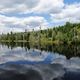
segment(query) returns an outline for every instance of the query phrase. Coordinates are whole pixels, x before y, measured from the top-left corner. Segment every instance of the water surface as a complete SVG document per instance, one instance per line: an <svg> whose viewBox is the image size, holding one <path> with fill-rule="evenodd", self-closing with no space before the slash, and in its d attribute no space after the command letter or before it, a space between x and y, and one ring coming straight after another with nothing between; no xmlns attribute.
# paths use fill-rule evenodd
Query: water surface
<svg viewBox="0 0 80 80"><path fill-rule="evenodd" d="M0 46L0 80L80 80L80 56L79 58L80 54L80 46L78 45L59 45L55 46L57 45L48 44L43 45L37 44L33 45L29 43L1 43Z"/></svg>
<svg viewBox="0 0 80 80"><path fill-rule="evenodd" d="M56 52L54 52L47 50L43 49L42 51L39 47L39 49L34 47L30 47L29 49L29 46L25 46L21 47L22 46L17 46L13 47L5 45L0 45L0 63L11 62L17 61L22 62L24 62L28 64L32 63L30 64L37 63L43 63L50 64L57 58L64 58L65 56L60 54Z"/></svg>

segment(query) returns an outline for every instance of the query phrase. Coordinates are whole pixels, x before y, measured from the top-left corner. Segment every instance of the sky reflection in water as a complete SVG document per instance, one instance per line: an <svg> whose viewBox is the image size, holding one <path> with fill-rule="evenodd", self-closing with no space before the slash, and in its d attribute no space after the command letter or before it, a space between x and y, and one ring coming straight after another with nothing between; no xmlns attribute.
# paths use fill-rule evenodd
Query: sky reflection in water
<svg viewBox="0 0 80 80"><path fill-rule="evenodd" d="M18 46L11 49L12 48L5 46L7 45L0 45L0 80L80 80L80 58L78 57L72 57L69 59L68 60L65 54L64 55L54 51L54 52L51 51L41 50L34 48L30 48L30 49ZM66 51L65 49L64 53Z"/></svg>
<svg viewBox="0 0 80 80"><path fill-rule="evenodd" d="M18 47L11 50L10 48L7 48L7 46L0 46L0 63L10 62L15 61L25 61L29 63L29 62L34 63L50 63L57 58L62 58L66 57L58 54L59 53L54 53L46 51L42 50L44 51L41 51L37 49L32 49L28 50L27 48L27 52L24 48Z"/></svg>

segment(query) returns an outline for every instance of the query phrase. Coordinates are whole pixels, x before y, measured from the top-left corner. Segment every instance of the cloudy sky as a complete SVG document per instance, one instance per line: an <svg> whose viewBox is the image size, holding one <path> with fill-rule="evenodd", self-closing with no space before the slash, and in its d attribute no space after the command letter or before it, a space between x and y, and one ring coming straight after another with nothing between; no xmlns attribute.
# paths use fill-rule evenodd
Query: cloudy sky
<svg viewBox="0 0 80 80"><path fill-rule="evenodd" d="M80 22L80 0L0 0L0 34L2 33L6 33L11 31L16 32L16 31L19 32L24 31L26 29L30 30L34 28L36 30L38 30L40 25L41 27L42 25L42 29L49 28L55 26L64 24L67 20L68 21L75 23L73 22Z"/></svg>

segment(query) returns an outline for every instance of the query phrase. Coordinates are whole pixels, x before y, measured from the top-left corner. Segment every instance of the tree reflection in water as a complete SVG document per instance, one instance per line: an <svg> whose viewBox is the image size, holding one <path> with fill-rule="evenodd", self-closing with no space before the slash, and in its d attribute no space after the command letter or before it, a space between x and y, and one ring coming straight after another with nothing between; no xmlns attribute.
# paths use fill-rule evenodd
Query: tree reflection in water
<svg viewBox="0 0 80 80"><path fill-rule="evenodd" d="M1 43L1 45L5 45L9 48L13 49L17 47L19 47L23 48L27 51L32 48L34 52L34 49L39 49L40 51L40 56L43 50L44 51L56 53L63 55L64 55L68 58L66 59L70 59L72 57L76 57L76 56L80 57L80 45L76 44L70 45L65 44L63 45L59 45L49 44L45 44L37 43L39 44L35 43L34 44L27 42L28 43L23 42L25 43L21 42L16 42L18 43L13 42L9 43L10 42L4 42L6 43Z"/></svg>

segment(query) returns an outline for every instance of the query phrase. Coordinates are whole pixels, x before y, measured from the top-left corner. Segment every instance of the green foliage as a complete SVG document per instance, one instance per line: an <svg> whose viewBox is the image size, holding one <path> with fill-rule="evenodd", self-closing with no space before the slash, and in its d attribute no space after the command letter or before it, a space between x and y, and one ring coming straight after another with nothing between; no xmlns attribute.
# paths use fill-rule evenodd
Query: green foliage
<svg viewBox="0 0 80 80"><path fill-rule="evenodd" d="M0 41L15 42L30 42L34 43L35 42L40 42L38 41L43 42L51 42L55 44L59 44L64 43L65 45L65 43L69 44L73 43L77 42L75 43L80 43L80 23L78 23L72 24L68 22L63 26L55 27L51 29L42 30L38 31L34 31L34 28L32 32L26 32L16 33L10 32L12 33L2 34L0 37Z"/></svg>

